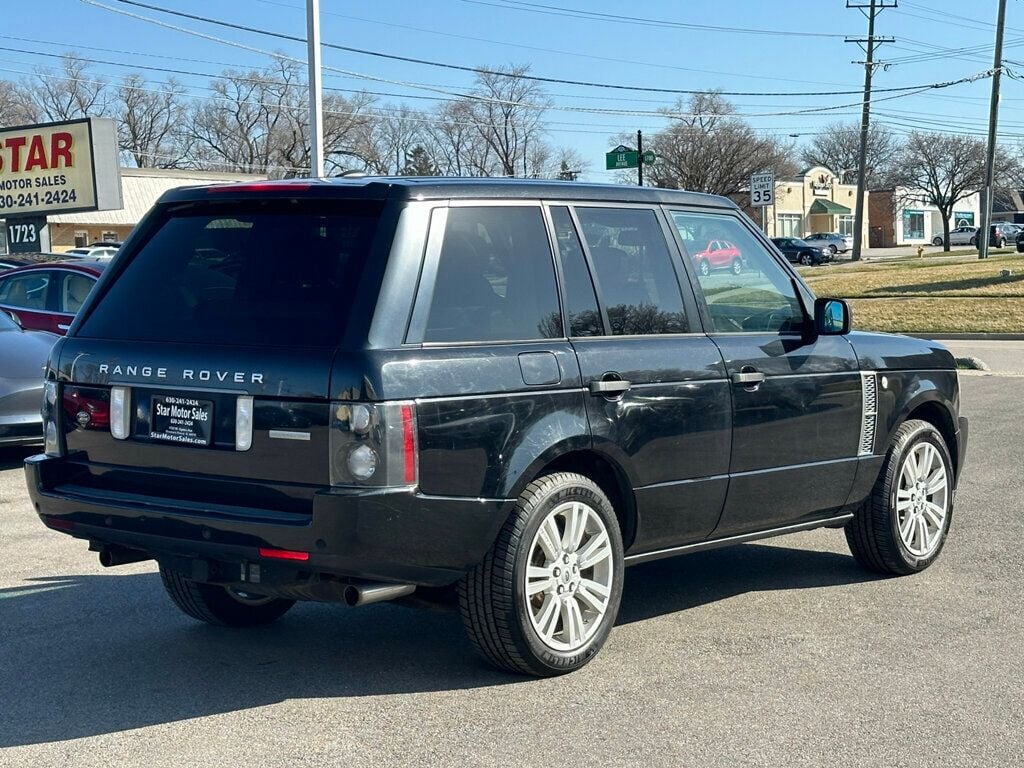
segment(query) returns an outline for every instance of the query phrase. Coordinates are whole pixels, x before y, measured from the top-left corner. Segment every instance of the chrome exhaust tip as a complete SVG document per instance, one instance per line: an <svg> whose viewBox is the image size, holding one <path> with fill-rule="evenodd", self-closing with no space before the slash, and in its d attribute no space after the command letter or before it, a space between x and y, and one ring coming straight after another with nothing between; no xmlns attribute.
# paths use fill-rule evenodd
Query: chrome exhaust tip
<svg viewBox="0 0 1024 768"><path fill-rule="evenodd" d="M377 583L369 583L360 585L350 585L346 587L344 594L345 603L349 606L353 607L391 600L410 595L415 591L417 586L409 584Z"/></svg>

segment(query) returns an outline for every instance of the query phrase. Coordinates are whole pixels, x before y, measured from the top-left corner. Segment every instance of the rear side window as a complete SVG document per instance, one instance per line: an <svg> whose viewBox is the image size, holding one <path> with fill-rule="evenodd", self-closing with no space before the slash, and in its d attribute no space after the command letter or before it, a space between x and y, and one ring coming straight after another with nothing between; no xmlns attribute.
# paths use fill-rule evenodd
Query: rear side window
<svg viewBox="0 0 1024 768"><path fill-rule="evenodd" d="M0 283L0 304L4 304L27 309L46 310L51 275L50 271L37 271L24 274L10 276Z"/></svg>
<svg viewBox="0 0 1024 768"><path fill-rule="evenodd" d="M339 341L378 225L379 206L362 203L334 203L329 206L307 202L299 209L288 203L236 204L201 207L167 219L128 264L84 322L79 335L93 338L266 346L332 347Z"/></svg>
<svg viewBox="0 0 1024 768"><path fill-rule="evenodd" d="M478 207L456 207L449 210L432 293L423 340L427 342L466 342L541 339L563 337L551 249L540 208L529 206L482 206Z"/></svg>
<svg viewBox="0 0 1024 768"><path fill-rule="evenodd" d="M60 298L57 311L69 314L77 313L91 290L94 280L84 275L73 273L64 273L61 284Z"/></svg>
<svg viewBox="0 0 1024 768"><path fill-rule="evenodd" d="M566 301L566 310L570 326L570 336L577 337L604 335L603 325L592 280L586 262L582 246L567 208L562 206L550 208L561 265Z"/></svg>
<svg viewBox="0 0 1024 768"><path fill-rule="evenodd" d="M687 333L689 328L679 284L665 237L654 211L645 209L626 209L581 207L576 210L594 267L599 290L606 308L612 335L664 334Z"/></svg>

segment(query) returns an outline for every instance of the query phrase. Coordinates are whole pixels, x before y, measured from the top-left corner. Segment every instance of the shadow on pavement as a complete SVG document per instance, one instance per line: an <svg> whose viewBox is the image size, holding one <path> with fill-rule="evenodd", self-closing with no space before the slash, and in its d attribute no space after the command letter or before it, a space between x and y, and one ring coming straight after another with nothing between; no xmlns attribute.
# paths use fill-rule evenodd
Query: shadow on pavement
<svg viewBox="0 0 1024 768"><path fill-rule="evenodd" d="M42 446L30 446L28 447L18 447L0 448L0 471L21 468L25 458L36 453L42 452Z"/></svg>
<svg viewBox="0 0 1024 768"><path fill-rule="evenodd" d="M389 604L356 609L320 604L300 604L274 626L244 630L210 627L185 618L170 604L155 573L41 578L0 592L0 690L6 703L0 723L0 747L61 741L263 706L284 700L364 696L465 689L528 682L523 678L490 670L475 658L456 614L419 611ZM619 624L680 611L754 590L798 589L850 583L868 578L846 556L760 545L748 545L635 567L628 572Z"/></svg>

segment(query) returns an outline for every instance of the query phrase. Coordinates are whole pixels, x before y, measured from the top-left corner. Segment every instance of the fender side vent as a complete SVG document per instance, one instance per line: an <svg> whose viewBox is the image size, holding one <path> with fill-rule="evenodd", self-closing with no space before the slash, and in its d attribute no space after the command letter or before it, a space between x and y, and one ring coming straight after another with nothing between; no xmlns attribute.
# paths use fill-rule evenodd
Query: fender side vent
<svg viewBox="0 0 1024 768"><path fill-rule="evenodd" d="M877 377L875 372L862 372L862 420L858 456L873 455L877 418Z"/></svg>

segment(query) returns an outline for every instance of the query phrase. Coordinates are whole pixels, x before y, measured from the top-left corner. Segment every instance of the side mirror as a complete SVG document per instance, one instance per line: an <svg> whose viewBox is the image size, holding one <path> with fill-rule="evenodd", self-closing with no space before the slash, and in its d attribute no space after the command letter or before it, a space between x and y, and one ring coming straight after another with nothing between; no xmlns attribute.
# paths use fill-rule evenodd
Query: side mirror
<svg viewBox="0 0 1024 768"><path fill-rule="evenodd" d="M14 323L21 329L23 329L23 325L19 316L13 312L9 311L4 312L9 316Z"/></svg>
<svg viewBox="0 0 1024 768"><path fill-rule="evenodd" d="M846 301L839 299L817 298L814 305L814 320L816 333L821 336L830 335L844 335L850 333L852 317L850 308Z"/></svg>

